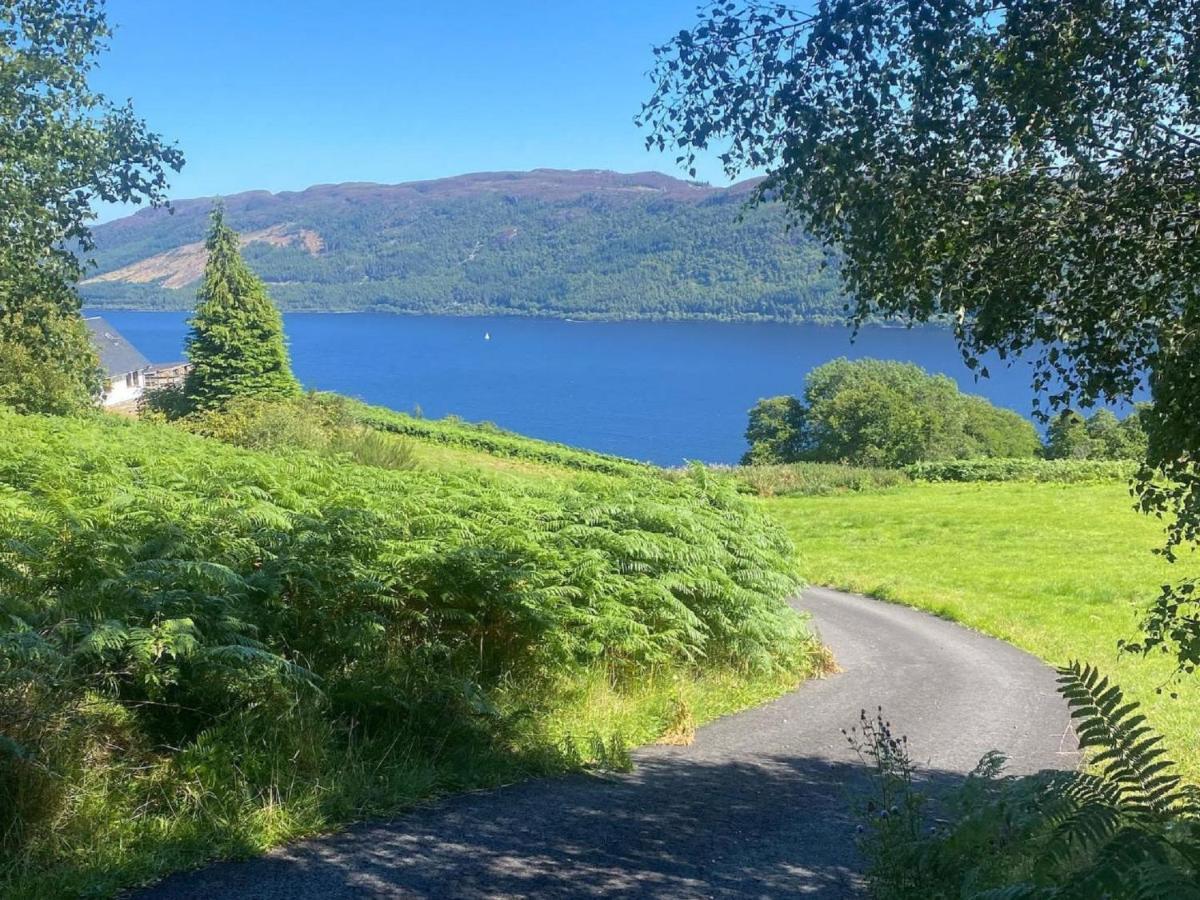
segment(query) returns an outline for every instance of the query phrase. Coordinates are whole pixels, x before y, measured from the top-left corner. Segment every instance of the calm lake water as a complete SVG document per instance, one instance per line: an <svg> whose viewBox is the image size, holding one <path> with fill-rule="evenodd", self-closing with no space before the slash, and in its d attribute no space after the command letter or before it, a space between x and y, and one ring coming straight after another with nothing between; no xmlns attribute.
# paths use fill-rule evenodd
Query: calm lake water
<svg viewBox="0 0 1200 900"><path fill-rule="evenodd" d="M991 366L991 378L977 382L963 364L950 333L939 329L865 328L852 344L848 328L765 324L624 322L601 323L509 318L406 317L380 314L296 314L284 316L295 370L306 387L339 392L406 412L418 405L429 418L453 413L471 421L486 420L525 434L672 466L689 459L733 464L742 455L747 411L760 397L800 393L808 370L838 356L897 359L953 377L962 388L1029 416L1032 409L1029 365ZM104 315L149 358L159 363L182 358L186 313L105 311Z"/></svg>

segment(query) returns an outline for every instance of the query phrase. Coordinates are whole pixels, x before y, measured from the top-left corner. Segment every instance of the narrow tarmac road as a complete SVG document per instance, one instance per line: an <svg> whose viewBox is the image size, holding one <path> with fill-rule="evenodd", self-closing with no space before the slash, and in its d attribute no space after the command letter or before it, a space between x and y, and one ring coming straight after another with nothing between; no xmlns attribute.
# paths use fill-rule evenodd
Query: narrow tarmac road
<svg viewBox="0 0 1200 900"><path fill-rule="evenodd" d="M239 898L337 900L354 897L486 898L498 897L833 898L860 896L862 892L850 805L866 774L840 731L856 724L860 710L881 707L897 730L905 734L930 790L956 783L992 748L1007 753L1014 774L1077 765L1074 739L1050 669L1020 650L918 611L823 589L809 589L794 604L808 613L844 671L810 683L770 704L722 719L699 730L692 747L651 746L635 753L636 770L628 775L534 780L498 790L452 797L389 822L357 826L343 833L299 843L254 860L221 864L172 877L137 896L143 900Z"/></svg>

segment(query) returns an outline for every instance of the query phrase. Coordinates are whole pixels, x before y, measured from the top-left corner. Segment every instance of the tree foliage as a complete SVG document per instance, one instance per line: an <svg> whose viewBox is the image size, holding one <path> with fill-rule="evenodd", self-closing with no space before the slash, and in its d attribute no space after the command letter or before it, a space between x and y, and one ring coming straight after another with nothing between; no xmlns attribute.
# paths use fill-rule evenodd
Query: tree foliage
<svg viewBox="0 0 1200 900"><path fill-rule="evenodd" d="M83 258L90 249L93 202L165 202L166 171L182 167L183 156L137 118L129 104L117 105L89 87L88 78L110 34L101 0L3 0L0 4L0 221L4 232L0 245L0 400L21 409L58 412L88 407L101 388L96 358L79 317L79 299L74 286L85 270Z"/></svg>
<svg viewBox="0 0 1200 900"><path fill-rule="evenodd" d="M749 412L749 420L745 434L749 449L741 460L743 465L761 465L795 461L803 458L804 406L793 396L778 396L759 400Z"/></svg>
<svg viewBox="0 0 1200 900"><path fill-rule="evenodd" d="M282 318L259 278L248 268L240 253L238 236L225 222L220 206L213 211L210 231L206 244L208 257L198 303L185 349L192 366L182 390L189 409L202 411L220 408L235 398L281 399L298 395L299 385L292 373L283 330Z"/></svg>
<svg viewBox="0 0 1200 900"><path fill-rule="evenodd" d="M652 146L677 149L686 166L697 152L718 144L730 175L750 168L768 171L755 199L778 199L796 223L840 253L840 271L858 320L879 314L919 321L950 316L967 362L977 366L983 351L1033 356L1035 386L1055 408L1132 396L1148 374L1155 407L1143 420L1150 442L1141 486L1143 506L1172 520L1169 548L1200 538L1200 13L1200 0L1065 2L1058 0L823 0L809 13L778 5L719 3L702 10L698 23L656 50L653 93L640 115ZM1164 597L1163 619L1191 635L1192 665L1200 661L1200 609L1187 594ZM1153 628L1148 645L1178 646L1180 632Z"/></svg>
<svg viewBox="0 0 1200 900"><path fill-rule="evenodd" d="M1066 409L1055 416L1048 427L1045 454L1049 459L1143 460L1149 443L1141 421L1141 413L1137 411L1120 420L1111 410L1101 409L1086 418L1073 409Z"/></svg>
<svg viewBox="0 0 1200 900"><path fill-rule="evenodd" d="M340 186L263 197L262 192L226 198L226 220L244 235L271 228L305 229L320 237L324 247L314 254L300 244L251 243L242 250L249 265L269 286L273 297L284 310L365 310L412 313L557 316L578 319L690 319L786 321L837 320L844 302L834 272L823 269L820 245L799 232L786 233L782 211L763 207L738 221L747 188L726 191L678 181L665 191L627 175L625 190L595 190L590 173L566 173L570 196L522 194L521 183L538 175L514 176L511 187L477 192L440 190L436 182L416 196L395 196L404 186ZM177 201L175 216L139 217L97 228L97 260L104 273L204 239L205 201ZM84 284L88 305L159 309L188 307L191 289L116 281Z"/></svg>
<svg viewBox="0 0 1200 900"><path fill-rule="evenodd" d="M0 403L21 411L63 415L79 412L92 406L102 385L102 375L88 331L77 311L64 313L35 300L20 312L10 310L0 318Z"/></svg>
<svg viewBox="0 0 1200 900"><path fill-rule="evenodd" d="M760 401L751 411L747 439L752 446L743 463L837 462L863 466L898 467L924 461L978 457L1032 457L1041 447L1033 425L1017 413L993 406L986 399L961 393L953 380L943 375L930 375L913 364L869 359L853 361L842 358L821 366L808 373L802 402L789 396Z"/></svg>

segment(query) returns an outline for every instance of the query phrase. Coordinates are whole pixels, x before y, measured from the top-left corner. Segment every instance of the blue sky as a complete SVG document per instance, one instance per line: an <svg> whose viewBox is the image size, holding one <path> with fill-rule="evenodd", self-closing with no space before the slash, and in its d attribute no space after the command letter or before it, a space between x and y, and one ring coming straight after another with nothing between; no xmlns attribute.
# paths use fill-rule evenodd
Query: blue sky
<svg viewBox="0 0 1200 900"><path fill-rule="evenodd" d="M118 30L92 82L115 100L130 98L154 129L179 142L188 163L172 183L172 197L209 196L253 189L296 190L318 183L349 181L401 182L485 170L520 170L538 167L679 171L673 159L648 152L632 120L649 91L650 48L693 23L698 0L617 0L613 2L439 2L272 0L108 0L109 19ZM698 178L726 184L719 162L710 157L699 167ZM102 221L124 211L101 209Z"/></svg>

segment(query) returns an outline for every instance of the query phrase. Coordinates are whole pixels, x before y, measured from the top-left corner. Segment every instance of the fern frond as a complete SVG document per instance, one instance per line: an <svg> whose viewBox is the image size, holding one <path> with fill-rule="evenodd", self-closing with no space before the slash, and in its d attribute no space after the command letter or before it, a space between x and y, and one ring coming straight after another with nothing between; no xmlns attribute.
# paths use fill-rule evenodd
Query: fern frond
<svg viewBox="0 0 1200 900"><path fill-rule="evenodd" d="M1061 896L1060 892L1055 888L1024 883L1019 883L972 894L970 900L1052 900Z"/></svg>
<svg viewBox="0 0 1200 900"><path fill-rule="evenodd" d="M1081 747L1099 750L1092 761L1120 791L1120 807L1125 814L1164 815L1181 799L1179 778L1161 746L1161 738L1149 728L1136 703L1125 703L1122 692L1091 666L1074 662L1058 669L1060 690L1069 704Z"/></svg>

